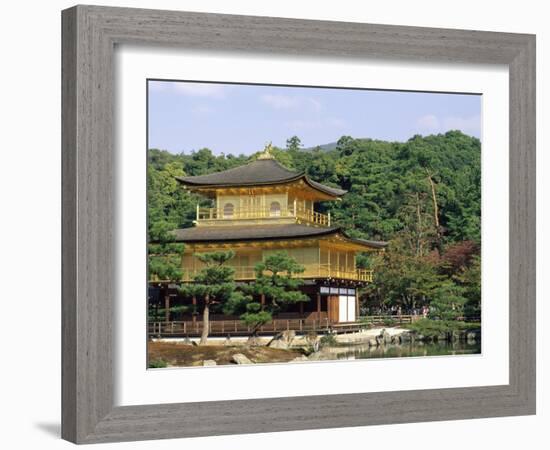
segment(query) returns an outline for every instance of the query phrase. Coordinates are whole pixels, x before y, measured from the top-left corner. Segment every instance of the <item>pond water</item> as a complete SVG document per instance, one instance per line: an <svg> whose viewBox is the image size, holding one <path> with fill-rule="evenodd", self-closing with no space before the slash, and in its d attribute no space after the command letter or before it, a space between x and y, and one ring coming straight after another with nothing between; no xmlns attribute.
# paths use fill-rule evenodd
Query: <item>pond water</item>
<svg viewBox="0 0 550 450"><path fill-rule="evenodd" d="M330 349L330 353L335 353L335 359L356 359L379 358L413 357L426 356L458 355L471 354L481 354L481 341L471 342L458 341L456 342L432 342L426 343L420 342L410 343L399 345L390 345L375 347L370 347L366 345L354 345L342 347L334 347Z"/></svg>

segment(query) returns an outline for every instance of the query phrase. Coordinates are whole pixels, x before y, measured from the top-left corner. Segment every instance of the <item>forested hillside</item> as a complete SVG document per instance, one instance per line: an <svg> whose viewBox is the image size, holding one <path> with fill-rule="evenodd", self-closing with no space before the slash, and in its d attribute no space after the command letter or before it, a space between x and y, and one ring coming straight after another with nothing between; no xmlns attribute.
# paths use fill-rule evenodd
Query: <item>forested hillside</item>
<svg viewBox="0 0 550 450"><path fill-rule="evenodd" d="M406 142L389 142L343 136L333 149L317 148L304 150L298 137L288 138L286 149L275 148L273 153L279 162L291 169L306 172L313 180L347 190L343 200L319 205L322 212L330 211L335 222L343 227L351 236L390 242L388 250L378 257L362 257L360 264L376 268L376 280L368 289L370 302L378 305L395 301L408 309L425 302L451 301L455 304L463 303L475 313L479 312L480 282L481 147L479 140L455 130L445 134L413 137ZM207 174L244 164L256 156L214 155L209 148L178 155L152 148L149 152L148 186L149 232L151 240L165 239L169 230L193 225L197 200L208 206L208 201L187 193L176 184L174 176Z"/></svg>

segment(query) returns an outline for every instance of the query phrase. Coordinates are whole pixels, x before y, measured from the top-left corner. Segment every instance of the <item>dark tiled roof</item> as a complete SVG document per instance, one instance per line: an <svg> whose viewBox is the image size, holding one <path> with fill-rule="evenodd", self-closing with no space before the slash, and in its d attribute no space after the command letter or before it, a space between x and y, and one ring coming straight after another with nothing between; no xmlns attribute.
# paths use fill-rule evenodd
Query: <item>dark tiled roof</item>
<svg viewBox="0 0 550 450"><path fill-rule="evenodd" d="M347 191L345 190L340 189L327 186L310 179L310 178L306 176L307 180L308 183L313 187L319 190L330 194L339 197L347 193Z"/></svg>
<svg viewBox="0 0 550 450"><path fill-rule="evenodd" d="M273 159L259 159L242 166L206 175L183 177L177 177L178 181L185 185L192 187L216 187L249 186L280 184L290 182L303 178L313 188L330 195L338 197L346 193L346 191L321 184L312 180L302 172L296 172L289 170Z"/></svg>
<svg viewBox="0 0 550 450"><path fill-rule="evenodd" d="M376 241L363 239L355 238L348 238L353 242L355 242L361 244L367 245L374 248L385 248L388 244L388 242L382 241Z"/></svg>
<svg viewBox="0 0 550 450"><path fill-rule="evenodd" d="M178 179L185 184L202 186L203 185L232 185L244 183L271 183L285 181L290 181L299 178L300 174L289 170L273 159L256 160L245 165L222 171L204 175L185 177L179 177Z"/></svg>
<svg viewBox="0 0 550 450"><path fill-rule="evenodd" d="M193 227L175 230L176 241L189 243L210 242L227 242L263 240L280 240L296 238L305 238L336 234L339 233L353 242L375 248L384 248L388 243L377 241L371 241L350 238L344 233L340 227L316 227L297 224L284 224L282 225L257 225L245 227L223 226L205 226Z"/></svg>
<svg viewBox="0 0 550 450"><path fill-rule="evenodd" d="M225 241L243 241L267 239L285 239L297 237L311 237L323 235L332 234L340 230L340 227L318 227L295 224L285 224L281 225L263 225L241 226L199 226L175 230L176 240L184 242L202 242Z"/></svg>

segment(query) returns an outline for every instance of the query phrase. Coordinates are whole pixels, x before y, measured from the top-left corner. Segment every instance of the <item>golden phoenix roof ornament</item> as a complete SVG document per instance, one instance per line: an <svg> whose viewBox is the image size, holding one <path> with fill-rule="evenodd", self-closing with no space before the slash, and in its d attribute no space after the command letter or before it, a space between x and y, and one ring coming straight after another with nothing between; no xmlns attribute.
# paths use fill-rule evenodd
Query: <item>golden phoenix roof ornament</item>
<svg viewBox="0 0 550 450"><path fill-rule="evenodd" d="M259 154L258 158L256 159L261 160L274 159L274 157L271 152L273 149L272 142L270 141L265 147L263 152Z"/></svg>

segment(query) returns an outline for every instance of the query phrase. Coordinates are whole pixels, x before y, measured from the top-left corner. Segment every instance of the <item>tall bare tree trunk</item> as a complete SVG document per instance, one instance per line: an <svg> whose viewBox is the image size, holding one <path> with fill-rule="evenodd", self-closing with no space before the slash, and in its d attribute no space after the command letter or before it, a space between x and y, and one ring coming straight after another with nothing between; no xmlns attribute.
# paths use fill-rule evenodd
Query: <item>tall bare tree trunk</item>
<svg viewBox="0 0 550 450"><path fill-rule="evenodd" d="M200 345L205 345L207 342L209 331L209 304L210 300L208 295L206 296L205 297L205 302L203 312L203 321L202 319L203 325L202 332L201 334Z"/></svg>
<svg viewBox="0 0 550 450"><path fill-rule="evenodd" d="M435 185L432 176L427 167L426 170L427 176L430 184L432 196L433 205L434 209L434 222L436 230L437 240L437 247L441 255L442 249L442 241L441 230L439 220L439 211L437 201Z"/></svg>
<svg viewBox="0 0 550 450"><path fill-rule="evenodd" d="M418 191L416 194L417 205L416 203L416 210L418 223L417 230L417 239L416 250L417 256L422 256L422 222L421 218L420 201L420 197Z"/></svg>

